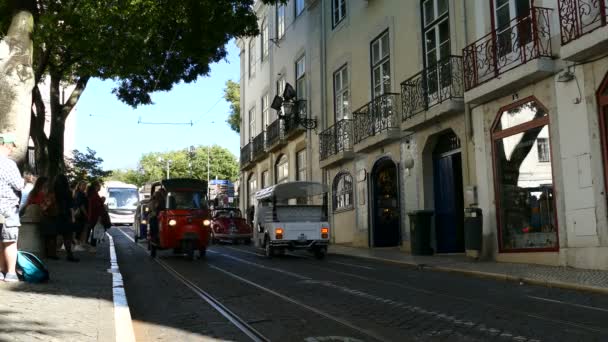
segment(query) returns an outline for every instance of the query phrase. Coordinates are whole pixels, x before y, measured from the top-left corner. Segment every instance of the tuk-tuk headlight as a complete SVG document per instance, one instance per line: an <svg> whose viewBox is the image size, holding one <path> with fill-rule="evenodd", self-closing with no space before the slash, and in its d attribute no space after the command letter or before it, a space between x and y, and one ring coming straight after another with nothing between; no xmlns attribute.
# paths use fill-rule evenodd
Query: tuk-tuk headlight
<svg viewBox="0 0 608 342"><path fill-rule="evenodd" d="M147 207L146 206L144 210L146 211L144 212L149 212L149 208Z"/></svg>
<svg viewBox="0 0 608 342"><path fill-rule="evenodd" d="M172 219L170 220L169 221L169 226L175 226L177 224L176 220Z"/></svg>
<svg viewBox="0 0 608 342"><path fill-rule="evenodd" d="M147 221L146 220L141 220L141 224L145 224L143 225L147 224Z"/></svg>
<svg viewBox="0 0 608 342"><path fill-rule="evenodd" d="M205 226L209 226L211 222L210 220L206 219L203 221L203 225Z"/></svg>

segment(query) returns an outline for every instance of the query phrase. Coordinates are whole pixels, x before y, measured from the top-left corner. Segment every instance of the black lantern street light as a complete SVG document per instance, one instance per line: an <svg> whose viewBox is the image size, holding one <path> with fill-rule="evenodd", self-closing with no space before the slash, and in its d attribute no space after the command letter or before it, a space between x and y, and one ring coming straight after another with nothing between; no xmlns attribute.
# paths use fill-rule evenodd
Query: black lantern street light
<svg viewBox="0 0 608 342"><path fill-rule="evenodd" d="M297 100L297 91L288 83L287 83L283 92L282 96L276 95L271 104L271 108L277 111L279 119L284 120L288 117L291 117L295 125L300 125L306 129L315 129L317 125L317 120L301 116L298 110L300 105L305 100Z"/></svg>

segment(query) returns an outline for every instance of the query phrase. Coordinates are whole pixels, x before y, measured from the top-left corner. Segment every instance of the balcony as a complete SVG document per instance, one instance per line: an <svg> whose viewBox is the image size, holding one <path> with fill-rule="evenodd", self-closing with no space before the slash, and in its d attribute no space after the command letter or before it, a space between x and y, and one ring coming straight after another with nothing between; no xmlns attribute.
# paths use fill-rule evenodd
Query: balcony
<svg viewBox="0 0 608 342"><path fill-rule="evenodd" d="M354 135L353 126L353 120L349 119L344 119L339 121L319 134L320 152L320 167L325 168L336 164L343 161L353 159L355 155L353 148Z"/></svg>
<svg viewBox="0 0 608 342"><path fill-rule="evenodd" d="M561 44L560 55L563 59L576 62L581 62L587 59L603 54L608 48L608 28L607 24L608 18L608 0L559 0L558 6L561 31Z"/></svg>
<svg viewBox="0 0 608 342"><path fill-rule="evenodd" d="M376 98L357 110L353 112L354 126L354 153L362 152L383 144L388 143L401 137L400 129L401 105L400 94L392 93L386 93Z"/></svg>
<svg viewBox="0 0 608 342"><path fill-rule="evenodd" d="M285 112L287 113L284 119L285 137L288 139L296 135L305 131L305 129L299 124L301 118L306 120L307 116L307 100L297 100L294 105L289 109L285 103Z"/></svg>
<svg viewBox="0 0 608 342"><path fill-rule="evenodd" d="M424 69L401 84L401 97L403 112L401 128L407 130L412 128L439 116L451 113L460 112L464 111L464 104L463 100L464 94L462 62L462 57L458 56L451 56L433 65Z"/></svg>
<svg viewBox="0 0 608 342"><path fill-rule="evenodd" d="M241 170L245 170L249 168L252 164L251 162L252 160L252 145L253 144L249 143L248 144L241 148L240 157L240 164Z"/></svg>
<svg viewBox="0 0 608 342"><path fill-rule="evenodd" d="M266 132L263 131L263 132L259 134L252 140L251 144L252 156L251 158L253 162L256 162L266 156L265 142Z"/></svg>
<svg viewBox="0 0 608 342"><path fill-rule="evenodd" d="M463 49L463 63L465 94L465 102L473 104L480 104L511 93L529 84L553 74L556 70L552 55L550 23L552 10L547 8L531 7L529 15L516 18L507 25L491 32Z"/></svg>
<svg viewBox="0 0 608 342"><path fill-rule="evenodd" d="M273 152L280 148L284 146L286 142L284 138L284 126L281 119L277 119L267 126L266 133L266 146L267 150Z"/></svg>

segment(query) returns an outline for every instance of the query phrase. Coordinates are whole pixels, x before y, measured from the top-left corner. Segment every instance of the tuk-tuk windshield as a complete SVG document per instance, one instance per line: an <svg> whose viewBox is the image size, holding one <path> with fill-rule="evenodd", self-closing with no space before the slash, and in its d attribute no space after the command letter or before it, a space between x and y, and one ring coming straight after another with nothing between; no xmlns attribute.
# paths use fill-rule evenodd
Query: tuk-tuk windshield
<svg viewBox="0 0 608 342"><path fill-rule="evenodd" d="M176 209L205 209L207 201L206 200L206 193L197 191L176 191L170 193L169 202L169 209L175 210Z"/></svg>
<svg viewBox="0 0 608 342"><path fill-rule="evenodd" d="M235 210L217 210L215 213L214 217L217 218L241 218L241 211L237 209Z"/></svg>

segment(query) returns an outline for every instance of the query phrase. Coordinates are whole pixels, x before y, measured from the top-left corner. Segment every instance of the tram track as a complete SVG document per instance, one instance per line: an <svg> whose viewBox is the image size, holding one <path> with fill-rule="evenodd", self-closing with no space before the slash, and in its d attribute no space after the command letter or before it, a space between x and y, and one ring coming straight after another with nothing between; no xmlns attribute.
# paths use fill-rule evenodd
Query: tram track
<svg viewBox="0 0 608 342"><path fill-rule="evenodd" d="M211 306L215 310L253 341L270 341L272 340L250 325L247 321L235 313L213 296L206 291L202 289L166 262L156 257L154 261L160 265L164 270L192 291ZM308 311L327 320L332 321L350 330L355 331L360 335L366 337L366 341L376 341L385 342L390 341L371 331L359 327L354 324L306 304L293 298L270 289L260 284L247 279L216 265L209 264L210 268L249 286L259 289L270 295L278 298L286 302ZM117 230L132 242L136 241L131 237L121 229ZM346 341L360 342L360 340L353 338L345 338ZM207 250L210 254L222 254L211 250ZM146 249L141 245L137 244L139 248ZM311 337L310 341L316 340Z"/></svg>

